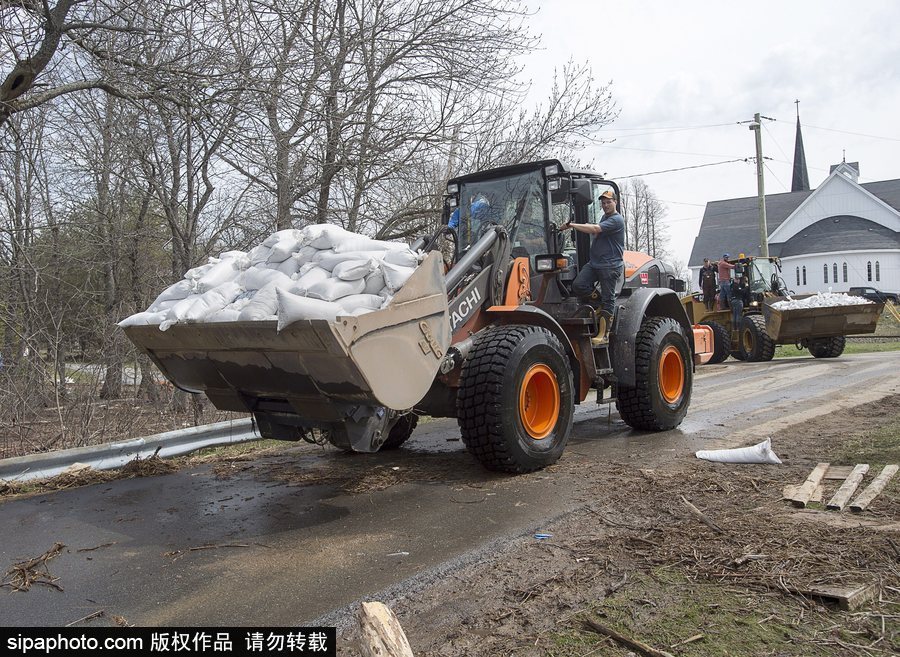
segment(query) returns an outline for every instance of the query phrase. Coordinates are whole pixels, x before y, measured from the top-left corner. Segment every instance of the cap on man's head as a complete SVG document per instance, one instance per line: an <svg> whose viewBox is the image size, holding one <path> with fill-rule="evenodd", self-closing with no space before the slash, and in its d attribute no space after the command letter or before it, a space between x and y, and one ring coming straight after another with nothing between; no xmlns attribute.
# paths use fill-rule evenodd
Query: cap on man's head
<svg viewBox="0 0 900 657"><path fill-rule="evenodd" d="M600 194L600 198L603 199L611 199L615 201L616 197L615 193L611 190L607 190Z"/></svg>
<svg viewBox="0 0 900 657"><path fill-rule="evenodd" d="M730 256L730 254L726 253L724 253L722 257L725 258L731 257Z"/></svg>

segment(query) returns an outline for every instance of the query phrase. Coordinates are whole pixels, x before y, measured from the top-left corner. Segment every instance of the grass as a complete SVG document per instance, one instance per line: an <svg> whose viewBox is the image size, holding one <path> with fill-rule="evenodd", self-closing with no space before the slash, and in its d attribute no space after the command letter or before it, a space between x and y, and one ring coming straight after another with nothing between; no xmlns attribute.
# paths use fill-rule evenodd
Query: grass
<svg viewBox="0 0 900 657"><path fill-rule="evenodd" d="M887 342L847 342L842 355L896 351L900 351L900 340ZM809 350L805 349L798 350L795 345L781 345L776 347L774 358L788 358L802 356L810 356Z"/></svg>
<svg viewBox="0 0 900 657"><path fill-rule="evenodd" d="M886 424L876 429L856 434L850 434L842 445L837 456L834 460L849 463L868 463L874 467L900 463L900 419L895 418Z"/></svg>

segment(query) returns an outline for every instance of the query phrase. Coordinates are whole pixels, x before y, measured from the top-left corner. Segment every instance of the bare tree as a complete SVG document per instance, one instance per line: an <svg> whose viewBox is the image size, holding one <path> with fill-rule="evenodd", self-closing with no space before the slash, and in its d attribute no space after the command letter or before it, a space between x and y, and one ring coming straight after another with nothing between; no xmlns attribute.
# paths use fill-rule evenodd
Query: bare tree
<svg viewBox="0 0 900 657"><path fill-rule="evenodd" d="M666 248L669 239L662 221L666 213L665 206L643 180L639 178L627 181L622 187L621 206L627 229L627 238L626 249L644 252L654 257L661 258L668 257Z"/></svg>

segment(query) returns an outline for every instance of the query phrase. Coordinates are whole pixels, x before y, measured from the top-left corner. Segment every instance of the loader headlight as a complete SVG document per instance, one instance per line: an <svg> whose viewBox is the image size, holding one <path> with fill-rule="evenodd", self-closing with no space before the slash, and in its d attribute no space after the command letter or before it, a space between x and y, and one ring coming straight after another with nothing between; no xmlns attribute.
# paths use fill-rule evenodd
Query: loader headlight
<svg viewBox="0 0 900 657"><path fill-rule="evenodd" d="M555 191L559 189L560 187L560 183L559 179L553 179L549 181L548 186L550 191Z"/></svg>
<svg viewBox="0 0 900 657"><path fill-rule="evenodd" d="M451 195L455 195L459 193L459 185L457 184L448 184L447 187L447 194Z"/></svg>
<svg viewBox="0 0 900 657"><path fill-rule="evenodd" d="M535 271L542 273L552 272L564 268L568 265L568 260L562 254L544 254L535 256Z"/></svg>

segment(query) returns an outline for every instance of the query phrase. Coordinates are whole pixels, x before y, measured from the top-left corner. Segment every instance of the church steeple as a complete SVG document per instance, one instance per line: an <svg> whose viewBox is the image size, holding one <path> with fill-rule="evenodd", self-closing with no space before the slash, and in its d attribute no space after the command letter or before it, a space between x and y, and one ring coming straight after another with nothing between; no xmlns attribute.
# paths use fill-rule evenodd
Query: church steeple
<svg viewBox="0 0 900 657"><path fill-rule="evenodd" d="M797 117L794 160L793 165L792 192L801 191L808 191L810 188L804 149L802 138L801 127L799 116L799 100L796 100L797 110Z"/></svg>

